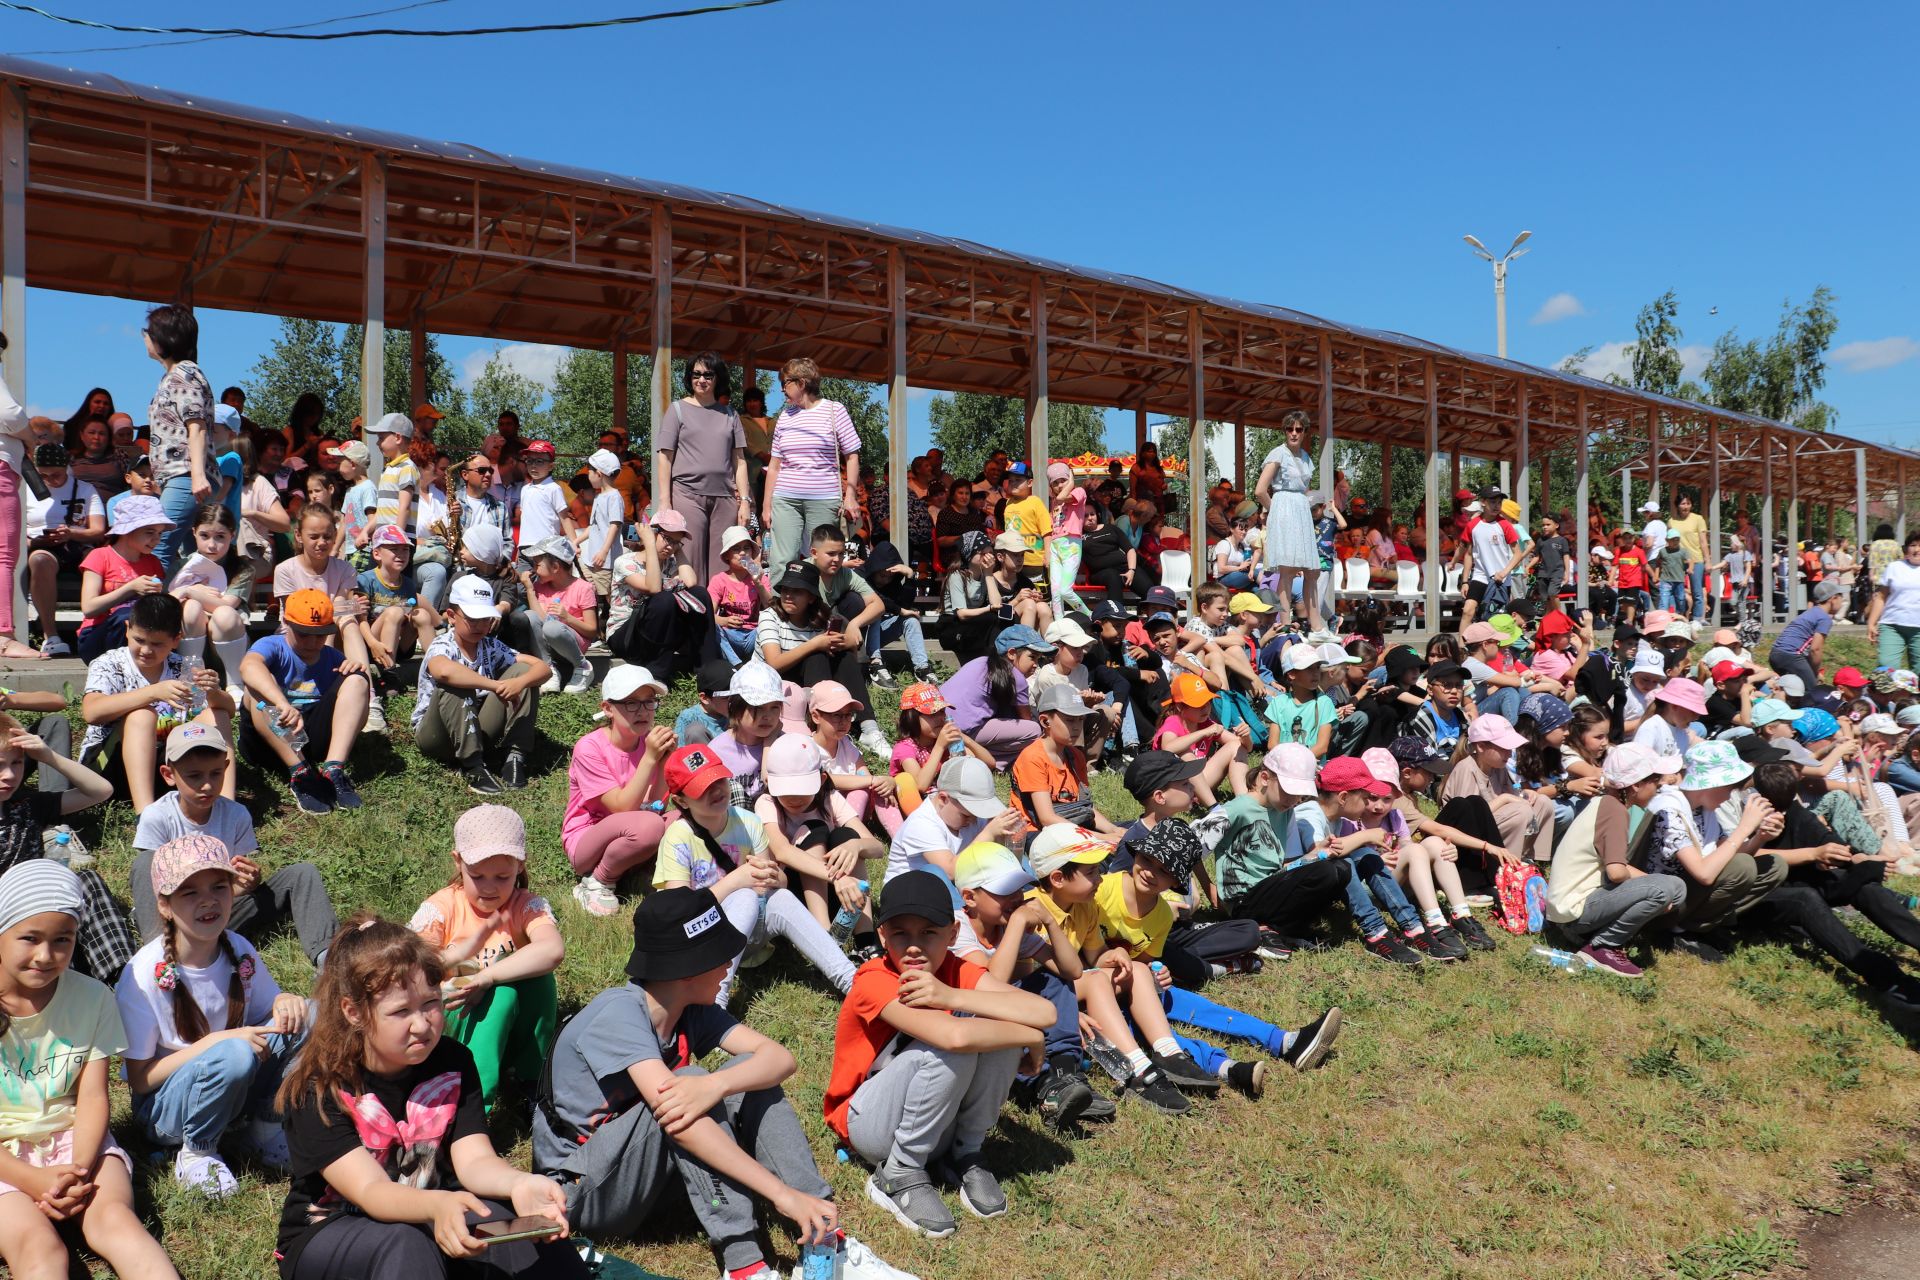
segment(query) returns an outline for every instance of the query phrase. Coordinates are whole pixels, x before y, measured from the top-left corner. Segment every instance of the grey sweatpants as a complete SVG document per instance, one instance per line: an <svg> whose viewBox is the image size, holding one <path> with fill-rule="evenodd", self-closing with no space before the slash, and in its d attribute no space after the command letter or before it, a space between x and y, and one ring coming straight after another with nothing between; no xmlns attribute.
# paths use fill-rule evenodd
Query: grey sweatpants
<svg viewBox="0 0 1920 1280"><path fill-rule="evenodd" d="M466 691L436 687L430 696L426 710L416 729L416 746L424 756L446 762L460 763L478 756L490 747L525 748L536 726L538 690L529 690L510 707L494 693L484 693L476 710L467 700ZM505 678L518 677L528 671L525 663L516 663L503 674Z"/></svg>
<svg viewBox="0 0 1920 1280"><path fill-rule="evenodd" d="M869 1075L849 1100L848 1137L860 1157L877 1167L890 1159L898 1166L925 1168L944 1153L957 1157L976 1154L996 1121L1011 1087L1023 1053L1015 1047L983 1053L951 1052L912 1041Z"/></svg>
<svg viewBox="0 0 1920 1280"><path fill-rule="evenodd" d="M1649 874L1602 887L1590 896L1581 915L1568 929L1591 945L1622 948L1654 919L1678 908L1687 898L1687 884L1677 876Z"/></svg>
<svg viewBox="0 0 1920 1280"><path fill-rule="evenodd" d="M742 954L733 959L714 1004L724 1009L743 957L779 937L786 940L844 996L849 989L857 966L792 891L782 888L763 899L751 889L739 889L728 895L721 906L730 923L748 938Z"/></svg>
<svg viewBox="0 0 1920 1280"><path fill-rule="evenodd" d="M565 668L565 675L569 677L584 659L583 639L578 632L555 616L538 619L530 612L524 616L532 653L550 664Z"/></svg>
<svg viewBox="0 0 1920 1280"><path fill-rule="evenodd" d="M234 897L228 928L257 945L264 943L267 933L290 920L309 959L315 961L328 946L338 927L337 916L316 866L300 861L271 873L251 892ZM157 937L162 927L150 874L154 851L136 851L131 868L132 905L136 927L143 943Z"/></svg>
<svg viewBox="0 0 1920 1280"><path fill-rule="evenodd" d="M762 1260L752 1196L685 1152L661 1131L650 1109L642 1102L598 1129L558 1169L541 1170L561 1182L567 1195L569 1221L574 1232L598 1238L632 1237L646 1219L670 1171L683 1181L693 1212L707 1234L724 1270L742 1269ZM809 1196L831 1200L833 1192L819 1172L799 1119L778 1087L729 1096L709 1116L742 1148L786 1185ZM675 1073L684 1076L707 1075L702 1067L688 1065ZM730 1059L722 1071L747 1060L747 1055Z"/></svg>
<svg viewBox="0 0 1920 1280"><path fill-rule="evenodd" d="M1744 853L1737 853L1725 865L1712 885L1703 885L1691 880L1686 882L1686 902L1675 927L1693 933L1703 933L1732 922L1737 915L1754 907L1785 879L1789 868L1782 858L1763 854L1759 859Z"/></svg>

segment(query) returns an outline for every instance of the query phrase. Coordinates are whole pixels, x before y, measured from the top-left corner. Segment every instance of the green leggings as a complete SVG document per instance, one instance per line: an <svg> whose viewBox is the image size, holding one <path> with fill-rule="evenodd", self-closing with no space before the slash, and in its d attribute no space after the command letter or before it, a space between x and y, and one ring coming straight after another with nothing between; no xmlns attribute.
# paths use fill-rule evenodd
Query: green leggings
<svg viewBox="0 0 1920 1280"><path fill-rule="evenodd" d="M553 975L547 974L491 988L476 1004L457 1009L446 1019L446 1033L472 1050L485 1102L490 1108L495 1099L503 1068L510 1068L514 1077L524 1083L537 1083L555 1039L558 1020L557 987Z"/></svg>

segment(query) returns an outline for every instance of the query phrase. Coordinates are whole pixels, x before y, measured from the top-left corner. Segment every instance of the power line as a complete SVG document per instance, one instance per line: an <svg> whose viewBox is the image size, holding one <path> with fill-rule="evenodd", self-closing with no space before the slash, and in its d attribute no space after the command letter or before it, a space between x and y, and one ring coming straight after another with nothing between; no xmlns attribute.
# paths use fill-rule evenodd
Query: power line
<svg viewBox="0 0 1920 1280"><path fill-rule="evenodd" d="M0 0L0 7L79 27L130 34L252 38L312 42L372 37L418 37L449 38L492 35L561 32L619 27L773 5L783 0L743 0L674 11L570 22L440 30L376 28L337 32L305 32L235 28L157 27L109 23L62 15L13 0Z"/></svg>
<svg viewBox="0 0 1920 1280"><path fill-rule="evenodd" d="M240 38L232 35L213 35L174 40L161 40L122 45L19 51L20 56L61 56L71 54L129 51L166 47L177 47ZM300 31L346 21L375 17L443 4L449 0L415 0L415 2L388 8L336 16L332 18L268 29L270 33Z"/></svg>

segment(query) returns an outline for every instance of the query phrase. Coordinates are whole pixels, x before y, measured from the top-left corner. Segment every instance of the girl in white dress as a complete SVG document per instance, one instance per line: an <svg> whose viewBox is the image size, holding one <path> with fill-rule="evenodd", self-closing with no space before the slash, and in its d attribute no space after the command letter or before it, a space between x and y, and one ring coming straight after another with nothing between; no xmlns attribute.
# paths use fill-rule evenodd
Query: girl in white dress
<svg viewBox="0 0 1920 1280"><path fill-rule="evenodd" d="M1294 574L1302 577L1302 599L1311 630L1322 627L1317 601L1319 550L1314 533L1308 495L1313 479L1313 461L1304 448L1310 423L1305 412L1294 410L1283 419L1285 443L1272 449L1264 461L1253 494L1268 513L1263 554L1263 568L1279 573L1277 591L1283 603L1281 622L1289 622Z"/></svg>

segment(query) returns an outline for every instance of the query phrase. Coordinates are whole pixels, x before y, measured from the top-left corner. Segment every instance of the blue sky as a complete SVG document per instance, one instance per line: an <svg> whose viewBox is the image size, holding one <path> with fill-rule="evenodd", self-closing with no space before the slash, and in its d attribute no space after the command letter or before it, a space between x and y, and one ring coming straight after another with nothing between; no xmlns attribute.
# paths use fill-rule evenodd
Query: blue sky
<svg viewBox="0 0 1920 1280"><path fill-rule="evenodd" d="M139 41L0 13L0 47L48 61L290 111L676 181L947 234L1489 351L1494 343L1490 271L1459 240L1468 231L1501 248L1523 227L1535 235L1509 280L1509 353L1545 365L1589 344L1616 361L1640 305L1670 287L1679 290L1684 341L1703 353L1722 329L1770 333L1783 301L1831 285L1841 319L1826 393L1846 434L1910 446L1920 441L1920 325L1909 82L1920 9L1838 5L1811 21L1805 6L1630 4L1608 7L1506 5L1058 2L793 0L769 8L612 31L445 41L219 42L121 52L37 53ZM140 409L157 374L133 335L141 309L132 303L33 291L27 401L64 414L97 381ZM358 25L457 26L646 12L645 0L555 0L545 6L454 0ZM216 384L240 379L274 328L263 317L205 314L202 353ZM203 26L258 24L274 8L221 2L164 11ZM162 9L118 0L65 7L111 21L155 22ZM491 344L445 339L448 355L477 372ZM925 445L925 395L914 400L914 448ZM367 7L342 3L301 10L303 20ZM535 373L552 353L515 353Z"/></svg>

